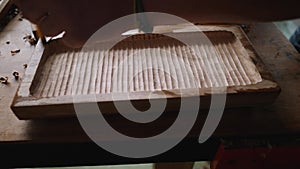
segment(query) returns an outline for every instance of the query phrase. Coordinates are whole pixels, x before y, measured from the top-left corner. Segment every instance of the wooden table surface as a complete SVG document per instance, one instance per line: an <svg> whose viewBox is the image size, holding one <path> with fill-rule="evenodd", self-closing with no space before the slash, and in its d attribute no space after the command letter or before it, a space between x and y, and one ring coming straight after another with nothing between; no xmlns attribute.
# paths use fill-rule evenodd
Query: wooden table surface
<svg viewBox="0 0 300 169"><path fill-rule="evenodd" d="M32 46L22 38L31 32L31 27L29 22L25 20L19 21L17 15L0 34L0 76L9 76L10 85L0 84L0 146L1 152L5 152L5 156L0 158L1 165L14 166L42 166L96 164L133 163L157 161L192 161L204 159L211 159L215 152L220 138L229 138L233 137L244 138L262 137L265 138L271 137L296 136L300 136L300 56L284 36L277 29L272 23L257 24L252 26L247 34L254 47L282 89L281 94L273 105L253 108L243 108L226 110L218 127L211 140L201 145L196 143L196 139L208 113L203 112L199 114L196 124L190 133L188 139L171 151L158 157L146 159L127 159L115 156L108 153L96 146L90 141L81 128L76 118L64 119L40 120L35 120L21 121L14 115L10 108L19 83L13 79L12 72L16 70L20 72L22 77L24 71L23 64L28 62L34 50L34 46ZM150 135L158 132L150 127L141 130L136 126L128 126L118 122L118 117L110 117L117 127L123 128L124 132L132 132L141 137L145 133ZM168 116L165 120L167 122L155 124L156 128L167 128L175 117ZM20 53L12 56L10 50L21 49ZM192 155L189 151L199 152L199 155ZM91 155L98 152L98 158ZM182 153L191 155L184 157ZM180 159L175 153L180 153ZM13 158L14 162L8 162ZM7 40L11 43L6 44Z"/></svg>

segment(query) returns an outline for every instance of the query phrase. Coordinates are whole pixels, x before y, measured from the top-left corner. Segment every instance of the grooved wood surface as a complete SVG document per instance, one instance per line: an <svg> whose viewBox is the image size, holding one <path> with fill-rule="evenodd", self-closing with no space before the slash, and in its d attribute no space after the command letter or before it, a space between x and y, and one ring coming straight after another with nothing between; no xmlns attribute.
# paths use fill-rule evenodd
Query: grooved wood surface
<svg viewBox="0 0 300 169"><path fill-rule="evenodd" d="M178 89L241 86L255 84L262 81L262 79L254 64L241 43L231 32L225 31L216 31L214 32L205 32L211 43L203 42L199 42L186 45L179 41L167 36L161 35L136 35L126 39L116 45L109 51L99 49L95 49L87 51L70 50L49 55L42 69L37 75L39 78L34 81L35 86L32 90L34 97L47 97L71 95L84 95L88 94L117 93L144 91L152 91ZM186 33L179 35L191 40L195 35L192 33Z"/></svg>

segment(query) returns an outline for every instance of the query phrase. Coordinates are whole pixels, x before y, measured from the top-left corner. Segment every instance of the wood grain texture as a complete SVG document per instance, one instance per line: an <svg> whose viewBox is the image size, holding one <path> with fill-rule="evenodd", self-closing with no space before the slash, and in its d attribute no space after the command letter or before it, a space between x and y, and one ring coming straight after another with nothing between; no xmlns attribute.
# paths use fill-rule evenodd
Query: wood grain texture
<svg viewBox="0 0 300 169"><path fill-rule="evenodd" d="M111 50L102 50L106 43L100 44L100 48L90 48L86 50L73 50L62 48L60 44L53 43L46 47L42 55L43 48L38 45L35 53L31 61L32 67L26 72L26 77L21 84L16 100L12 108L18 117L23 119L74 116L75 112L73 107L74 97L81 97L78 101L82 103L97 101L106 113L118 113L112 102L125 101L131 98L143 110L143 105L147 105L148 99L175 99L180 100L181 97L201 97L201 108L209 108L211 94L216 94L212 87L220 92L223 87L228 95L226 106L231 107L246 106L272 103L277 96L280 90L266 69L238 26L203 26L205 40L196 42L197 33L190 32L176 33L176 38L192 41L188 45L168 36L156 34L150 35L136 35L128 38L118 43ZM167 106L166 111L177 111L174 106ZM253 95L260 95L260 99L255 99ZM174 30L170 29L165 31L169 33ZM178 104L173 101L169 104Z"/></svg>
<svg viewBox="0 0 300 169"><path fill-rule="evenodd" d="M36 87L32 89L32 95L39 98L53 97L71 95L101 94L108 93L120 93L179 89L242 86L256 84L262 81L261 77L253 62L249 62L250 58L240 42L236 39L232 33L225 31L221 32L210 32L207 38L215 40L210 44L195 44L192 46L187 46L174 39L162 36L148 35L137 35L143 37L132 37L118 44L106 55L104 50L78 51L68 51L48 56L43 56L48 58L42 69L36 76L40 76L40 78L34 82ZM186 38L191 38L195 36L192 34L182 34Z"/></svg>

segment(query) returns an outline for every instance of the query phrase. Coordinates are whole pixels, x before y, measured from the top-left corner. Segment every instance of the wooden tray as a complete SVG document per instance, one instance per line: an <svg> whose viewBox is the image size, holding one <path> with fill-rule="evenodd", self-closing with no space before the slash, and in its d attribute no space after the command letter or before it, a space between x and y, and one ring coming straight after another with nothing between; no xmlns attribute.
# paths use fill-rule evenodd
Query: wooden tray
<svg viewBox="0 0 300 169"><path fill-rule="evenodd" d="M150 99L161 99L166 97L168 101L166 111L178 111L178 104L182 97L201 97L201 108L209 108L212 89L227 87L227 96L226 107L252 106L272 103L280 93L280 88L268 72L239 26L200 26L213 45L195 44L188 47L181 42L170 37L158 34L146 35L137 35L127 38L116 45L107 53L101 50L95 49L84 51L67 49L55 42L45 46L38 44L21 84L11 108L19 119L27 119L74 116L73 97L79 95L82 103L91 102L96 96L96 100L103 113L117 113L113 103L130 99L137 109L147 109ZM194 32L183 26L176 26L172 27L160 27L161 31L175 34L188 39L196 36ZM196 56L195 51L201 52Z"/></svg>

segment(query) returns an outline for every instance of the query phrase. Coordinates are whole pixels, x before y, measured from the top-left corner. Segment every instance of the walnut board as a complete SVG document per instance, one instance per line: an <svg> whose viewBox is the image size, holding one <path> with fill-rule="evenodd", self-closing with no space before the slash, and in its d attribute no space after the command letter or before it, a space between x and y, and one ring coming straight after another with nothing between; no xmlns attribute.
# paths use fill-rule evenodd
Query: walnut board
<svg viewBox="0 0 300 169"><path fill-rule="evenodd" d="M209 108L211 95L220 92L225 86L227 95L226 107L234 107L260 105L272 103L280 93L280 88L268 72L240 27L236 26L199 26L211 43L192 43L188 46L173 38L159 34L147 35L143 34L131 36L120 42L108 51L95 48L88 50L80 50L68 49L55 42L43 46L40 42L37 46L13 103L12 109L19 119L47 118L73 116L75 115L73 104L75 96L81 98L75 101L81 103L97 102L103 113L118 113L112 103L130 100L139 109L147 109L150 99L168 99L166 110L171 112L178 110L178 104L182 97L201 97L201 108ZM196 36L194 32L183 26L166 27L165 32L169 35L176 34L176 37L191 39Z"/></svg>

